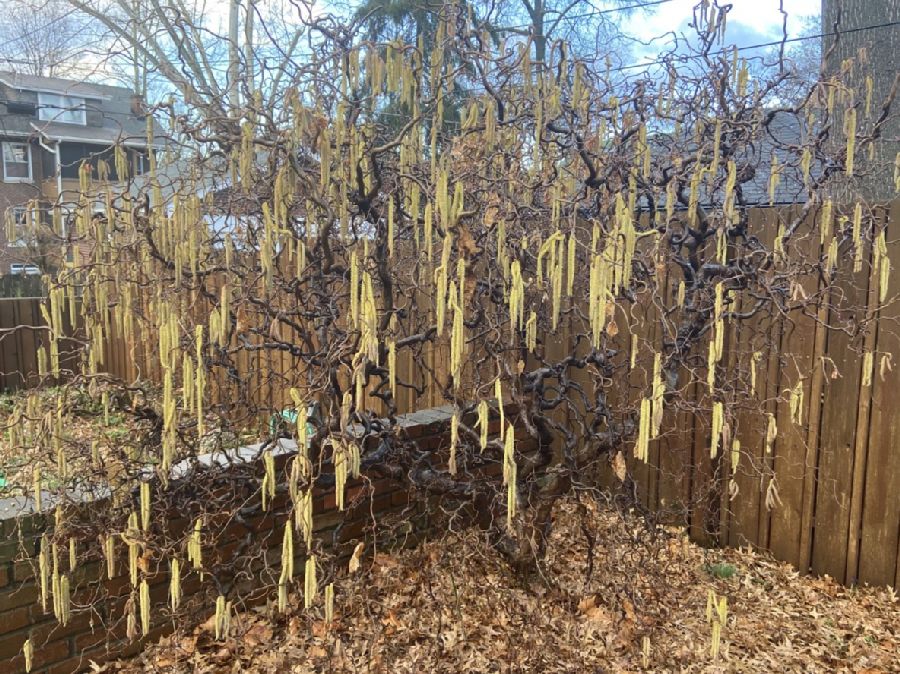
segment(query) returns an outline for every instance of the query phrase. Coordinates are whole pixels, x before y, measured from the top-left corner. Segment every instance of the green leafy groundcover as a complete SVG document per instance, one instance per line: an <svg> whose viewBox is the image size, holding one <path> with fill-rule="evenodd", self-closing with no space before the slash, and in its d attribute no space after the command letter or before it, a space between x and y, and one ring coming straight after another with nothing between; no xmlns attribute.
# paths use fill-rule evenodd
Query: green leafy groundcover
<svg viewBox="0 0 900 674"><path fill-rule="evenodd" d="M621 515L597 501L583 497L580 502L568 499L557 508L549 556L539 576L523 579L515 576L477 530L464 531L410 550L366 556L358 570L337 580L335 621L326 625L321 606L305 612L300 604L283 617L264 607L235 616L229 638L215 642L210 620L151 647L137 659L106 664L102 671L143 672L589 672L671 671L702 672L900 672L900 655L895 648L900 630L900 605L890 588L845 588L826 578L801 577L787 565L748 551L704 549L690 543L679 529L666 529L651 535L637 519ZM713 616L708 620L709 591L728 601L718 658L711 656ZM586 534L595 541L591 559Z"/></svg>

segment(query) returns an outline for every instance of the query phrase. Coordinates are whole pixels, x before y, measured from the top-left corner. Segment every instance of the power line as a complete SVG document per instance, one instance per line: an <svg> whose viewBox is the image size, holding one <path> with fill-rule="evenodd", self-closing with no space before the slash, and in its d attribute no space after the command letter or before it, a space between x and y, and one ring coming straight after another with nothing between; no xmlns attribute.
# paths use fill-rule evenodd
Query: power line
<svg viewBox="0 0 900 674"><path fill-rule="evenodd" d="M566 15L562 17L566 20L574 20L593 17L636 9L643 9L668 3L675 0L653 0L648 2L639 3L627 6L616 7L603 9L597 8L590 12L576 15ZM530 28L533 24L529 23L527 24L499 27L498 30L509 30ZM559 12L544 12L547 13L559 14Z"/></svg>
<svg viewBox="0 0 900 674"><path fill-rule="evenodd" d="M643 9L673 2L675 0L650 0L652 1L638 3L626 6L615 7L603 9L595 8L592 12L576 15L565 15L565 20L573 20L626 11L634 9ZM45 24L8 40L0 44L0 50L14 43L19 42L31 36L48 29L67 18L69 14L59 16ZM517 26L512 26L504 27L504 29L517 29L528 28L532 24L524 24ZM12 59L3 59L7 61L19 63L28 63L28 61ZM549 13L557 14L560 12L550 12Z"/></svg>
<svg viewBox="0 0 900 674"><path fill-rule="evenodd" d="M895 21L839 31L827 32L818 34L778 40L741 47L737 48L738 52L767 47L778 46L782 44L794 43L812 39L844 35L887 27L893 27L900 26L900 21ZM717 51L706 54L672 54L670 58L683 61L691 59L702 58L706 56L724 55L733 52L733 47L728 47ZM611 73L666 63L669 58L661 58L656 60L622 66L610 69Z"/></svg>
<svg viewBox="0 0 900 674"><path fill-rule="evenodd" d="M740 47L736 47L738 52L747 51L816 39L851 34L884 28L900 26L900 21L893 21L868 26L777 40ZM723 55L732 53L735 47L727 47L719 50L703 54L680 54L674 53L662 58L610 68L608 72L619 72L664 64L670 60L685 61L712 56ZM673 1L674 0L656 0L655 2L643 3L637 5L599 10L595 13L576 15L567 18L583 18L587 16L595 16L599 13L608 13L642 7L647 7ZM7 62L26 64L30 64L34 62L22 59L0 59ZM208 60L209 64L220 64L229 62L223 58L222 60Z"/></svg>

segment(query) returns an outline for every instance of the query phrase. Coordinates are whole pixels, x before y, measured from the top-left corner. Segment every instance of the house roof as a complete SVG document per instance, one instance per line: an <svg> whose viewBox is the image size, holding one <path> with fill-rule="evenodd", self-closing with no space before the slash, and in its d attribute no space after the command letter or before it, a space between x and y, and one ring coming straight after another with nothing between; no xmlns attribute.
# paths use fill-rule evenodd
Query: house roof
<svg viewBox="0 0 900 674"><path fill-rule="evenodd" d="M134 95L132 91L124 87L98 84L52 77L48 77L4 71L0 71L0 82L12 88L40 92L80 96L106 100L117 97Z"/></svg>
<svg viewBox="0 0 900 674"><path fill-rule="evenodd" d="M32 122L31 125L34 131L49 141L74 142L102 145L112 145L120 143L126 146L147 147L145 126L142 126L140 133L135 133L135 128L128 129L123 125L118 127L111 124L100 127L90 127L50 122ZM163 147L162 143L154 143L154 147Z"/></svg>
<svg viewBox="0 0 900 674"><path fill-rule="evenodd" d="M770 205L769 187L773 155L777 158L779 169L779 179L771 201L771 205L783 205L806 201L807 186L797 161L797 157L804 143L804 129L799 116L786 111L776 111L767 125L762 125L750 140L744 143L733 156L739 168L747 167L753 170L749 178L740 182L741 195L747 207L765 207ZM688 141L683 149L678 147L679 140L668 135L659 135L652 140L655 148L664 153L668 152L691 157L696 151L696 145ZM706 207L721 203L724 198L722 186L712 194L705 183L701 187L700 204ZM810 166L810 175L815 179L825 169L819 160L814 159ZM665 201L661 196L660 206Z"/></svg>
<svg viewBox="0 0 900 674"><path fill-rule="evenodd" d="M34 101L35 92L53 93L77 96L85 99L85 108L89 123L83 125L36 119L34 114L22 114L11 112L0 114L0 135L13 138L40 136L49 141L76 142L108 146L120 142L131 146L146 147L146 117L134 113L134 93L126 87L90 83L0 71L0 89L14 90L6 94L14 99ZM157 126L157 138L162 136L162 130Z"/></svg>

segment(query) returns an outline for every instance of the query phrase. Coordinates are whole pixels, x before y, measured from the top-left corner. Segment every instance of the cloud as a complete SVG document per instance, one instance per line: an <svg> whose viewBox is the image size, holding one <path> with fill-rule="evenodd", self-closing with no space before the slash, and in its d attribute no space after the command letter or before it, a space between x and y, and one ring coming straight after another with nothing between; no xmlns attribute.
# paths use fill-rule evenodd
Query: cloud
<svg viewBox="0 0 900 674"><path fill-rule="evenodd" d="M655 8L655 11L636 13L630 16L623 27L624 32L637 40L632 50L634 62L656 59L661 52L669 52L674 46L673 32L677 35L680 46L682 35L691 38L695 30L689 25L693 20L693 9L699 0L673 0ZM779 10L779 0L731 0L732 8L728 15L726 44L741 47L778 40L782 35L783 16ZM788 13L788 36L793 37L799 35L804 26L804 18L811 15L818 15L820 10L820 0L784 0L785 9Z"/></svg>

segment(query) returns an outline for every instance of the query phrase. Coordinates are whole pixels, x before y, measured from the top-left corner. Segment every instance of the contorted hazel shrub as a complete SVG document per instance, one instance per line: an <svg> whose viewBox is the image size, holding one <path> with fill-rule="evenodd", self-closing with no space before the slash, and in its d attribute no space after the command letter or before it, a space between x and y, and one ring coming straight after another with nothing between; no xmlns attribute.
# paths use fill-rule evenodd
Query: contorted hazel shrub
<svg viewBox="0 0 900 674"><path fill-rule="evenodd" d="M120 192L83 170L81 196L66 243L79 243L53 280L45 311L49 328L40 373L49 380L65 370L59 355L67 314L80 316L80 360L67 385L125 392L118 412L153 419L153 431L93 460L88 446L56 433L72 410L65 401L41 418L26 403L15 408L9 427L11 444L51 440L59 456L57 526L40 549L42 600L68 618L68 574L86 558L105 559L111 575L120 555L127 557L133 597L127 618L131 633L146 632L154 610L177 612L184 606L181 584L192 578L206 589L218 636L227 633L231 608L241 600L239 576L207 552L225 526L265 510L275 516L281 562L263 556L269 540L243 539L233 559L272 564L279 607L326 604L330 616L336 594L329 542L316 537L315 487L332 492L340 511L348 506L347 484L361 475L395 478L422 494L441 495L443 507L475 502L499 546L520 569L540 561L554 501L574 487L594 488L612 471L635 506L631 468L648 459L648 447L677 432L677 414L710 427L709 456L733 471L756 469L741 453L741 436L762 429L769 447L779 431L758 401L760 354L772 345L764 328L745 341L728 338L740 326L805 314L828 316L829 288L875 263L883 303L892 266L873 206L848 199L855 177L891 171L867 155L889 117L892 92L849 91L838 79L819 82L797 106L780 104L779 93L792 76L779 67L752 71L740 52L718 48L727 10L701 16L693 53L643 71L612 69L603 57L575 57L565 43L554 43L545 63L534 62L529 39L502 36L457 3L442 3L434 34L416 44L368 42L361 22L324 17L306 21L307 55L285 62L279 77L243 78L239 108L214 100L198 81L178 81L194 94L195 109L161 105L147 132L171 148L150 158L150 173ZM405 438L397 413L439 404L453 406L449 447L424 448ZM197 458L209 436L264 440L255 461L201 471ZM87 483L109 485L112 504L102 521L86 521L66 504L66 490ZM147 576L163 568L171 575L169 609L148 606ZM112 338L124 346L138 377L112 377L105 347ZM283 428L299 447L281 467L275 438ZM752 219L750 209L787 200L796 204ZM160 396L134 400L148 379L157 382ZM782 394L801 410L803 390L793 383ZM175 533L164 518L175 511L189 521ZM294 578L296 554L305 556L303 589ZM501 466L497 480L483 477L491 464ZM492 415L500 417L498 434L488 433ZM58 560L73 540L70 565ZM52 487L38 476L33 493ZM175 20L189 45L194 34ZM773 481L766 501L778 503Z"/></svg>

